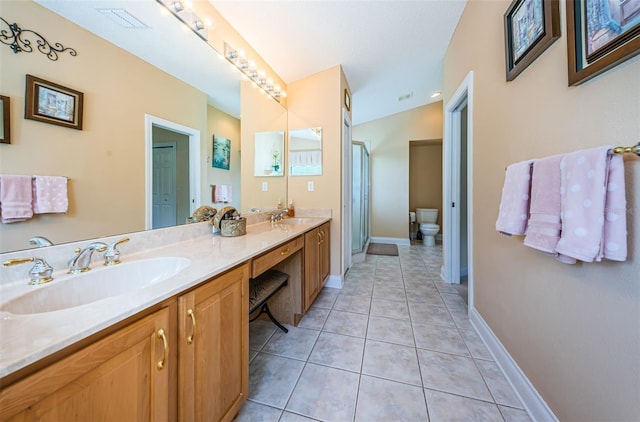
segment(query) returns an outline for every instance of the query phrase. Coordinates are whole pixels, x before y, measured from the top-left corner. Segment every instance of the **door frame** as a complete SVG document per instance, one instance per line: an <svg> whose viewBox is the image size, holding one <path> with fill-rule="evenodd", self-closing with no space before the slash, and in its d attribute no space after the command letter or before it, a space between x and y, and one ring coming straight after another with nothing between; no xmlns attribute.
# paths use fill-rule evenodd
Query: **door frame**
<svg viewBox="0 0 640 422"><path fill-rule="evenodd" d="M177 142L173 141L168 142L153 143L152 148L152 155L154 148L162 148L171 147L173 151L173 170L174 172L173 176L177 179L176 169L177 167ZM177 197L176 193L177 189L177 183L174 179L174 189L173 193L174 197L174 205L176 205L175 216L174 220L177 220ZM152 180L152 187L153 185L153 178ZM153 154L152 157L153 160Z"/></svg>
<svg viewBox="0 0 640 422"><path fill-rule="evenodd" d="M461 110L467 105L467 228L468 272L468 305L470 310L473 306L473 200L473 71L470 71L447 103L444 110L443 173L443 225L444 261L441 276L446 283L459 283L460 273L460 218L459 207L454 206L460 202L460 132Z"/></svg>
<svg viewBox="0 0 640 422"><path fill-rule="evenodd" d="M340 277L342 283L348 270L352 265L352 185L353 181L352 166L352 124L351 119L346 109L342 107L342 191L342 245L341 270Z"/></svg>
<svg viewBox="0 0 640 422"><path fill-rule="evenodd" d="M190 214L200 205L201 180L200 157L201 153L200 148L200 131L196 129L163 119L149 114L145 114L145 229L148 230L152 228L152 200L153 188L152 184L153 176L153 159L152 155L153 141L153 137L152 128L156 126L188 136L189 140L189 166Z"/></svg>

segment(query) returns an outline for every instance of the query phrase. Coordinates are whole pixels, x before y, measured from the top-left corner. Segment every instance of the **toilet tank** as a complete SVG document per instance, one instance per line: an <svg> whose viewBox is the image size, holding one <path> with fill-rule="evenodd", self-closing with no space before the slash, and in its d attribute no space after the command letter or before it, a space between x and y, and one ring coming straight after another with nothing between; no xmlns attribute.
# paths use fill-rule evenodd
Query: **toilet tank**
<svg viewBox="0 0 640 422"><path fill-rule="evenodd" d="M418 223L436 224L438 215L438 209L434 209L416 208L416 216Z"/></svg>

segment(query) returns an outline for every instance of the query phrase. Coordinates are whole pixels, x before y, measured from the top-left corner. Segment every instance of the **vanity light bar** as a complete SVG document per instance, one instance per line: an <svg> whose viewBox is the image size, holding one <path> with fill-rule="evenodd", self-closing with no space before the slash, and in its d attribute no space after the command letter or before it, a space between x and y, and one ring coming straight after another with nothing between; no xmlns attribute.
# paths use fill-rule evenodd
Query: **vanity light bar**
<svg viewBox="0 0 640 422"><path fill-rule="evenodd" d="M226 59L258 87L278 102L280 102L280 98L286 97L286 92L282 91L280 85L274 85L272 78L267 78L266 73L262 70L257 70L254 62L246 59L244 52L235 49L227 43L225 41L224 46L225 49L224 54Z"/></svg>
<svg viewBox="0 0 640 422"><path fill-rule="evenodd" d="M164 6L167 10L188 27L201 38L206 42L208 39L208 31L207 26L203 23L204 21L196 14L194 10L186 6L182 0L157 0L157 2Z"/></svg>

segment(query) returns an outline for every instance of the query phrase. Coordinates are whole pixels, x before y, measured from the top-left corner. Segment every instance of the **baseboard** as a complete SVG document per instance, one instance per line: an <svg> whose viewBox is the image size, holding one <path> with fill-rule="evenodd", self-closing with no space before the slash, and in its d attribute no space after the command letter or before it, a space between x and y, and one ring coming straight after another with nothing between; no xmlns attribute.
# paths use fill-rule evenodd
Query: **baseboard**
<svg viewBox="0 0 640 422"><path fill-rule="evenodd" d="M333 288L342 289L343 285L343 278L337 275L330 275L326 281L324 287L328 287Z"/></svg>
<svg viewBox="0 0 640 422"><path fill-rule="evenodd" d="M402 246L409 246L411 241L407 238L401 238L379 237L371 237L371 243L388 244L394 244Z"/></svg>
<svg viewBox="0 0 640 422"><path fill-rule="evenodd" d="M471 323L491 353L495 361L502 371L511 386L520 399L530 417L534 421L553 421L558 422L557 418L519 367L481 316L476 309L472 306L469 311L469 318Z"/></svg>

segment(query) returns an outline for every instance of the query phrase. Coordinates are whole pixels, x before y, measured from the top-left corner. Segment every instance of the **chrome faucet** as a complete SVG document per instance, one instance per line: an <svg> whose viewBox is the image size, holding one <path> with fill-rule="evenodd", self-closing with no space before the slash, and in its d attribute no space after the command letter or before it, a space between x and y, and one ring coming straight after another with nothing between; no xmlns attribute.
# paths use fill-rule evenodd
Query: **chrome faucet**
<svg viewBox="0 0 640 422"><path fill-rule="evenodd" d="M29 272L30 280L29 284L33 285L46 283L53 280L52 273L53 269L44 259L37 257L32 257L28 258L24 258L10 259L2 264L6 267L29 262L34 262L34 265Z"/></svg>
<svg viewBox="0 0 640 422"><path fill-rule="evenodd" d="M117 245L127 242L131 239L127 238L123 238L115 242L110 245L105 253L104 258L105 260L104 265L107 266L115 265L120 263L120 252L117 248Z"/></svg>
<svg viewBox="0 0 640 422"><path fill-rule="evenodd" d="M272 214L270 220L273 222L282 220L284 215L288 214L288 210L287 208L276 211Z"/></svg>
<svg viewBox="0 0 640 422"><path fill-rule="evenodd" d="M78 248L73 251L77 254L69 261L69 267L68 274L75 274L88 271L90 270L91 259L94 251L103 252L107 249L108 245L102 242L96 242L89 245L85 249Z"/></svg>
<svg viewBox="0 0 640 422"><path fill-rule="evenodd" d="M36 236L34 237L33 237L28 240L30 244L35 245L39 247L53 246L53 242L52 242L48 239L42 236Z"/></svg>

